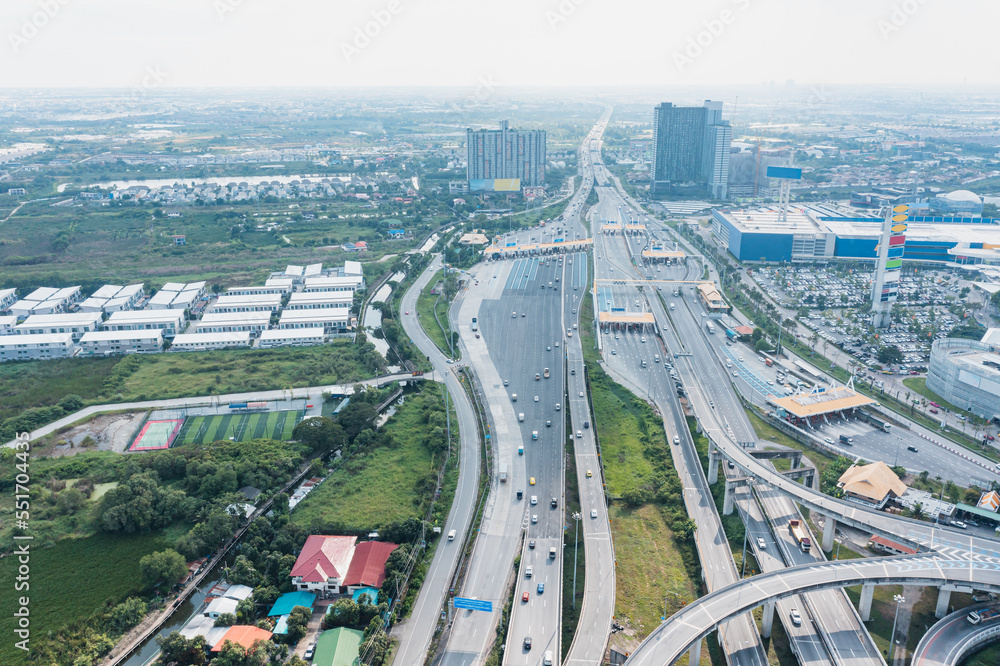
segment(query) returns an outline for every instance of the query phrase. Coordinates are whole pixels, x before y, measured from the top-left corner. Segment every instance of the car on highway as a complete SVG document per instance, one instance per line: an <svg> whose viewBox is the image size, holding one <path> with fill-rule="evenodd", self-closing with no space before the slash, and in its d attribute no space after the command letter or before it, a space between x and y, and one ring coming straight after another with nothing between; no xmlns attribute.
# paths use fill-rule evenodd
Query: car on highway
<svg viewBox="0 0 1000 666"><path fill-rule="evenodd" d="M508 380L504 379L503 382L503 384L506 388L509 384Z"/></svg>
<svg viewBox="0 0 1000 666"><path fill-rule="evenodd" d="M934 414L938 414L939 412L937 409L931 408L930 407L929 412Z"/></svg>
<svg viewBox="0 0 1000 666"><path fill-rule="evenodd" d="M530 485L535 485L536 481L535 482L535 477L530 477L529 482Z"/></svg>
<svg viewBox="0 0 1000 666"><path fill-rule="evenodd" d="M536 544L535 540L529 540L528 545L529 549L533 550L534 549L535 549Z"/></svg>
<svg viewBox="0 0 1000 666"><path fill-rule="evenodd" d="M591 513L591 517L592 519L596 519L598 517L598 513L596 509L592 509Z"/></svg>
<svg viewBox="0 0 1000 666"><path fill-rule="evenodd" d="M738 377L739 376L739 372L736 370L734 370L732 374L733 374L734 377Z"/></svg>
<svg viewBox="0 0 1000 666"><path fill-rule="evenodd" d="M612 355L616 355L616 351L614 350L612 350L611 353Z"/></svg>
<svg viewBox="0 0 1000 666"><path fill-rule="evenodd" d="M789 614L792 623L796 626L801 626L801 616L799 612L796 608L792 608Z"/></svg>
<svg viewBox="0 0 1000 666"><path fill-rule="evenodd" d="M542 594L544 593L545 585L544 583L538 583L537 588L537 592L538 594Z"/></svg>
<svg viewBox="0 0 1000 666"><path fill-rule="evenodd" d="M522 312L521 316L522 318L526 317L526 313Z"/></svg>
<svg viewBox="0 0 1000 666"><path fill-rule="evenodd" d="M526 650L530 651L532 646L532 640L530 636L526 636L523 641L523 648Z"/></svg>
<svg viewBox="0 0 1000 666"><path fill-rule="evenodd" d="M824 441L828 444L833 444L833 442L832 438L827 437Z"/></svg>
<svg viewBox="0 0 1000 666"><path fill-rule="evenodd" d="M525 591L524 593L523 591L522 597L521 599L522 603L527 603L529 600L529 592Z"/></svg>
<svg viewBox="0 0 1000 666"><path fill-rule="evenodd" d="M908 446L907 449L908 450L915 453L918 452L918 448L914 446Z"/></svg>
<svg viewBox="0 0 1000 666"><path fill-rule="evenodd" d="M762 549L766 549L766 543L763 537L757 537L757 543L759 548Z"/></svg>
<svg viewBox="0 0 1000 666"><path fill-rule="evenodd" d="M538 518L537 514L533 514L531 518L531 523L533 524L537 524L538 520Z"/></svg>
<svg viewBox="0 0 1000 666"><path fill-rule="evenodd" d="M516 318L517 314L516 311L513 311L512 314L512 318Z"/></svg>
<svg viewBox="0 0 1000 666"><path fill-rule="evenodd" d="M534 398L534 402L539 402L539 396L535 395Z"/></svg>
<svg viewBox="0 0 1000 666"><path fill-rule="evenodd" d="M547 351L551 351L551 346L547 346Z"/></svg>
<svg viewBox="0 0 1000 666"><path fill-rule="evenodd" d="M551 420L547 420L546 423L546 427L551 427Z"/></svg>
<svg viewBox="0 0 1000 666"><path fill-rule="evenodd" d="M646 339L643 335L640 339L641 344L646 342Z"/></svg>
<svg viewBox="0 0 1000 666"><path fill-rule="evenodd" d="M408 310L404 312L406 313L404 314L409 315L409 311Z"/></svg>
<svg viewBox="0 0 1000 666"><path fill-rule="evenodd" d="M586 477L588 478L592 478L593 474L591 470L588 469L586 472Z"/></svg>
<svg viewBox="0 0 1000 666"><path fill-rule="evenodd" d="M532 567L531 565L527 565L525 571L525 577L527 578L531 578L533 573Z"/></svg>
<svg viewBox="0 0 1000 666"><path fill-rule="evenodd" d="M709 405L710 403L710 407L714 409L715 407L714 401L711 401L710 399Z"/></svg>

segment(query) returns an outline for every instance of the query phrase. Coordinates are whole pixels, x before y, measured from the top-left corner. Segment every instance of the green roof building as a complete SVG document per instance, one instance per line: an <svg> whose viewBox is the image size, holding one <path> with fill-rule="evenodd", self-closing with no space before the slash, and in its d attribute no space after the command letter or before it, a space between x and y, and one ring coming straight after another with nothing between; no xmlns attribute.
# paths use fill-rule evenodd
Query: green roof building
<svg viewBox="0 0 1000 666"><path fill-rule="evenodd" d="M313 659L314 666L356 666L360 665L359 652L363 637L363 632L342 627L323 632L319 637Z"/></svg>

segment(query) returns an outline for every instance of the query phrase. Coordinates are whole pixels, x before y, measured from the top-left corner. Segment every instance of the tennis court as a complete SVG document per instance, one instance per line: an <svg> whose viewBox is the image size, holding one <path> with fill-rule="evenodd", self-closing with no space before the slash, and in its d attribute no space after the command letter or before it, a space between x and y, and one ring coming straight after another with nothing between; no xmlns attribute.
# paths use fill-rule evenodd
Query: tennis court
<svg viewBox="0 0 1000 666"><path fill-rule="evenodd" d="M198 416L186 419L178 434L178 443L183 444L198 444L231 439L235 441L245 441L264 438L268 439L285 440L291 439L294 428L304 417L304 410L292 411L244 413Z"/></svg>
<svg viewBox="0 0 1000 666"><path fill-rule="evenodd" d="M147 421L127 451L145 451L166 449L170 447L178 434L184 422L183 418Z"/></svg>

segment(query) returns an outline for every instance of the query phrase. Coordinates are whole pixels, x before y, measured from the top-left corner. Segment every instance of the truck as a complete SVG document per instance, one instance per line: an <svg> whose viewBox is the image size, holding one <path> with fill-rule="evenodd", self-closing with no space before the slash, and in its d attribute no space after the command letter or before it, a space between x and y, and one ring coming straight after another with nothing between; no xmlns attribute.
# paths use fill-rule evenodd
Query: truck
<svg viewBox="0 0 1000 666"><path fill-rule="evenodd" d="M550 378L550 369L548 368L544 368L543 376L547 379Z"/></svg>
<svg viewBox="0 0 1000 666"><path fill-rule="evenodd" d="M710 322L706 321L706 328L709 334L714 334L715 330L715 329L714 325Z"/></svg>
<svg viewBox="0 0 1000 666"><path fill-rule="evenodd" d="M865 416L866 420L874 427L888 433L891 428L891 424L884 421L867 412L862 412Z"/></svg>
<svg viewBox="0 0 1000 666"><path fill-rule="evenodd" d="M975 625L994 622L1000 619L1000 613L996 610L988 608L982 610L970 612L967 617L968 622Z"/></svg>
<svg viewBox="0 0 1000 666"><path fill-rule="evenodd" d="M841 434L839 437L839 439L842 444L851 445L853 444L853 439L847 435Z"/></svg>
<svg viewBox="0 0 1000 666"><path fill-rule="evenodd" d="M501 463L499 471L499 478L500 482L506 482L508 477L508 467L507 463Z"/></svg>
<svg viewBox="0 0 1000 666"><path fill-rule="evenodd" d="M728 328L725 329L725 334L728 340L736 340L738 336L736 332Z"/></svg>
<svg viewBox="0 0 1000 666"><path fill-rule="evenodd" d="M799 519L793 519L789 521L789 531L799 544L803 552L809 552L811 547L811 541L804 527Z"/></svg>

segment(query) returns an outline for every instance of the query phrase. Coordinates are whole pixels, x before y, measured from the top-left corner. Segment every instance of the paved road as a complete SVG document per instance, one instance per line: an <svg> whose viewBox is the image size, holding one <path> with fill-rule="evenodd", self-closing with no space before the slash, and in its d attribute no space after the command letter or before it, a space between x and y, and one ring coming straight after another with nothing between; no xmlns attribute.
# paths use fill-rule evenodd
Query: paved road
<svg viewBox="0 0 1000 666"><path fill-rule="evenodd" d="M711 631L718 623L746 612L771 600L780 599L803 592L859 585L864 583L885 584L938 585L943 583L967 586L971 584L980 589L1000 591L1000 560L987 563L965 555L953 556L938 554L890 558L874 558L833 562L820 565L803 565L752 577L717 591L684 608L655 630L625 663L634 666L660 666L677 661L694 642Z"/></svg>
<svg viewBox="0 0 1000 666"><path fill-rule="evenodd" d="M987 640L990 635L994 637L1000 633L1000 626L997 622L977 625L972 624L966 619L970 611L997 607L996 604L981 603L959 610L939 620L920 640L910 662L912 666L957 666L964 655L976 646Z"/></svg>
<svg viewBox="0 0 1000 666"><path fill-rule="evenodd" d="M737 571L710 492L706 483L672 384L661 363L666 362L666 351L651 331L620 331L601 334L601 344L608 369L618 376L628 378L636 392L648 395L657 405L665 420L668 438L678 437L684 445L674 445L673 459L684 488L684 501L689 515L698 525L695 537L706 585L710 591L724 587L738 580ZM767 661L755 623L748 614L726 624L720 631L730 663L764 665ZM606 279L637 277L631 266L622 236L599 234L595 238L596 277ZM606 311L613 307L625 308L629 312L648 311L654 298L649 291L639 292L635 286L606 284L598 287L598 309ZM623 221L623 213L619 200L610 188L600 188L601 201L595 212L594 228L600 230L600 220ZM598 173L598 182L607 180L606 174Z"/></svg>
<svg viewBox="0 0 1000 666"><path fill-rule="evenodd" d="M273 390L206 396L194 396L181 398L93 405L30 432L32 441L36 440L61 428L97 414L114 411L134 410L138 411L215 405L251 401L286 401L307 399L313 403L314 407L308 410L305 417L320 416L324 393L341 394L350 393L355 386L378 386L395 381L422 380L440 381L440 376L436 373L425 373L422 378L414 378L411 373L398 373L346 384ZM11 447L15 442L7 442L4 446Z"/></svg>
<svg viewBox="0 0 1000 666"><path fill-rule="evenodd" d="M460 554L465 535L471 523L478 488L480 463L480 442L477 422L473 408L463 388L443 355L420 327L415 316L402 316L404 329L421 351L425 353L443 378L454 403L460 434L460 461L458 485L452 506L443 529L444 536L454 529L458 535L454 541L441 538L410 616L401 628L400 646L393 663L409 666L424 663ZM405 311L416 312L416 297L440 267L440 258L436 258L403 296L401 307Z"/></svg>

